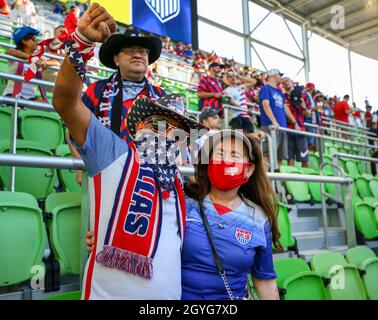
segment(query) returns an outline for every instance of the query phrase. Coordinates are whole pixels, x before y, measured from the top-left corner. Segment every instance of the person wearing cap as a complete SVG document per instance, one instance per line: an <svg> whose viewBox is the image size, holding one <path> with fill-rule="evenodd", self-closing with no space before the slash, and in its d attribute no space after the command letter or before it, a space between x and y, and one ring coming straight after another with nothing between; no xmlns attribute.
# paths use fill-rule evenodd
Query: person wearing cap
<svg viewBox="0 0 378 320"><path fill-rule="evenodd" d="M272 242L277 250L283 249L279 243L279 233L276 215L277 206L275 195L264 169L262 158L256 142L239 131L226 129L212 134L200 149L195 169L196 182L185 186L185 192L187 196L187 220L182 255L182 300L234 300L247 298L247 277L250 272L260 300L279 300L276 282L276 276L273 265Z"/></svg>
<svg viewBox="0 0 378 320"><path fill-rule="evenodd" d="M16 57L21 59L28 60L31 53L36 50L37 46L36 38L39 34L39 31L33 28L29 27L22 27L16 28L13 32L13 39L16 45L16 49L7 49L6 54ZM36 86L25 83L8 80L7 85L3 93L4 96L12 96L14 97L19 96L24 99L31 100L36 100ZM26 62L10 61L8 63L8 73L16 75L23 76L27 70L29 66ZM45 65L50 65L47 60L42 59L41 64Z"/></svg>
<svg viewBox="0 0 378 320"><path fill-rule="evenodd" d="M223 116L223 112L222 101L224 94L222 87L219 81L221 74L221 65L215 62L214 62L209 65L209 69L208 76L203 76L197 88L197 94L199 98L199 102L198 104L201 111L205 107L209 107L215 109L219 111L221 116Z"/></svg>
<svg viewBox="0 0 378 320"><path fill-rule="evenodd" d="M174 138L177 130L178 142L186 141L189 130L204 128L201 124L187 116L187 112L181 96L173 95L162 97L155 101L146 96L139 97L124 119L125 124L129 129L130 140L126 142L114 132L104 127L91 111L85 107L81 99L82 81L80 73L67 55L57 77L53 100L53 105L64 121L69 130L74 144L81 155L87 167L89 179L90 218L91 228L94 232L94 244L84 273L82 299L181 299L181 250L186 218L185 200L179 172L175 162L179 146ZM106 10L94 2L78 21L78 31L80 36L86 43L103 42L115 31L116 25L114 20ZM144 51L138 47L129 47L133 52L122 53L114 63L132 56L127 54L135 54L136 65L140 67L140 61Z"/></svg>
<svg viewBox="0 0 378 320"><path fill-rule="evenodd" d="M298 124L287 105L285 105L285 100L282 91L277 87L281 84L283 75L278 69L272 69L267 72L269 78L268 83L260 90L259 97L260 112L261 114L261 130L266 133L270 134L270 127L272 126L276 129L277 145L277 152L278 166L280 166L282 160L288 160L288 144L287 133L279 130L280 127L287 128L287 120L298 129ZM264 155L268 155L268 145L264 143ZM267 160L268 156L265 156L265 160Z"/></svg>
<svg viewBox="0 0 378 320"><path fill-rule="evenodd" d="M153 100L165 95L165 93L160 87L152 85L146 77L148 66L152 64L159 59L162 48L162 43L160 39L156 37L149 37L141 36L137 30L128 29L123 33L116 33L111 36L100 46L99 56L100 62L105 66L116 71L107 79L98 81L91 84L83 95L82 99L84 104L91 110L104 126L110 129L126 141L130 138L124 120L128 112L132 107L135 100L142 96L146 96Z"/></svg>

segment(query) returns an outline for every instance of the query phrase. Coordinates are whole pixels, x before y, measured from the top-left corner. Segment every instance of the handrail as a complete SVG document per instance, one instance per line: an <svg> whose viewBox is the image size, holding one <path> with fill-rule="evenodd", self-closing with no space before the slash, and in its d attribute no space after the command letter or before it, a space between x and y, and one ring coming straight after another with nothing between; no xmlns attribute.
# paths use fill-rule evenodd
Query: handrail
<svg viewBox="0 0 378 320"><path fill-rule="evenodd" d="M330 118L325 116L321 116L321 119L329 122L334 122L334 123L350 127L352 129L357 129L354 126L348 123L345 123L345 122ZM368 129L364 128L358 128L362 130L368 131Z"/></svg>
<svg viewBox="0 0 378 320"><path fill-rule="evenodd" d="M86 168L83 160L76 158L55 157L43 156L32 156L22 155L0 154L0 166L30 167L37 168L49 168L60 169L79 170L83 170ZM345 178L328 176L302 175L294 174L272 173L267 173L269 179L280 181L293 181L316 182L320 182L342 184L348 184L353 183L353 179L349 178ZM190 165L191 166L178 166L178 168L183 175L194 175L194 167Z"/></svg>
<svg viewBox="0 0 378 320"><path fill-rule="evenodd" d="M52 105L48 103L34 101L22 99L17 99L14 97L12 97L0 96L0 103L8 104L12 104L12 105L16 104L16 100L18 104L18 105L24 107L34 110L46 111L51 112L55 111Z"/></svg>
<svg viewBox="0 0 378 320"><path fill-rule="evenodd" d="M26 82L22 76L14 75L1 72L0 73L0 78L6 79L8 80L21 82L26 83ZM54 87L55 85L55 83L48 81L37 79L33 79L28 83L31 84L38 85L42 85L50 87Z"/></svg>
<svg viewBox="0 0 378 320"><path fill-rule="evenodd" d="M337 127L338 128L342 128L348 130L350 130L356 132L366 132L367 135L375 135L370 132L368 132L365 128L359 127L351 127L343 125L336 123L334 123L330 121L323 121L323 124Z"/></svg>
<svg viewBox="0 0 378 320"><path fill-rule="evenodd" d="M308 136L327 140L337 142L353 145L361 147L364 147L372 149L378 149L378 146L376 146L354 142L337 138L322 135L308 132L304 131L300 131L287 128L280 127L278 130L286 132L293 133L299 135ZM275 130L273 126L271 126L271 130Z"/></svg>
<svg viewBox="0 0 378 320"><path fill-rule="evenodd" d="M331 157L336 158L343 158L357 160L373 162L378 163L378 158L374 158L370 157L356 155L341 153L333 153L331 156Z"/></svg>

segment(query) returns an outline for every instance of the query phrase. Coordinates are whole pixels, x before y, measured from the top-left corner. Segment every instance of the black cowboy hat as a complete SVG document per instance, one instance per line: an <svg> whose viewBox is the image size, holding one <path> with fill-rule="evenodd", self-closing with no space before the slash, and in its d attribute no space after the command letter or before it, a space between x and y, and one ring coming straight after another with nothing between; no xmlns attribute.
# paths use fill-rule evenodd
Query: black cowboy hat
<svg viewBox="0 0 378 320"><path fill-rule="evenodd" d="M136 100L127 115L127 126L132 137L135 137L136 130L135 129L137 122L146 118L152 115L164 115L180 121L186 128L187 133L192 129L209 129L205 126L187 115L187 110L182 96L177 94L172 94L161 97L155 102L147 97L143 96Z"/></svg>
<svg viewBox="0 0 378 320"><path fill-rule="evenodd" d="M129 46L140 46L148 49L149 51L148 58L149 64L154 63L160 56L162 48L162 42L159 38L155 37L145 37L140 35L138 32L139 31L127 29L123 34L120 33L114 34L104 43L101 45L99 53L99 58L103 65L113 69L118 69L114 61L114 55L118 54L120 51L122 49Z"/></svg>

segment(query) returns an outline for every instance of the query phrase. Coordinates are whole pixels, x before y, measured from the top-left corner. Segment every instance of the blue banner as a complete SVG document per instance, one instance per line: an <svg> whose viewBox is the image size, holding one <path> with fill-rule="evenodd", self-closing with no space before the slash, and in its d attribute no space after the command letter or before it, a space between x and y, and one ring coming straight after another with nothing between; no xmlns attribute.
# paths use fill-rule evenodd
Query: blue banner
<svg viewBox="0 0 378 320"><path fill-rule="evenodd" d="M192 23L191 0L133 0L132 5L132 24L138 28L163 36L167 36L176 41L182 41L186 44L192 43Z"/></svg>

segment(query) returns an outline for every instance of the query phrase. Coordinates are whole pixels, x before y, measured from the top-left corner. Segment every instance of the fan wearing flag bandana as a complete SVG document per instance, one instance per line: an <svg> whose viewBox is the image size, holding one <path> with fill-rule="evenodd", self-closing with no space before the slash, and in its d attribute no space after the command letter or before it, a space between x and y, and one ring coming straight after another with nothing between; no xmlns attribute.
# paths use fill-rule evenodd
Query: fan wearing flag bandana
<svg viewBox="0 0 378 320"><path fill-rule="evenodd" d="M185 223L185 201L180 176L175 163L178 148L174 138L176 129L185 140L188 130L202 128L200 124L187 116L182 97L175 95L167 96L154 101L147 97L138 98L124 120L129 129L132 140L128 143L112 131L104 127L89 109L85 107L81 99L82 77L81 71L72 59L73 55L82 60L82 55L91 53L89 49L97 42L104 42L116 28L115 21L103 7L94 2L79 20L71 55L67 55L58 74L54 91L53 106L61 116L70 131L72 141L82 157L88 169L91 224L95 239L93 250L88 259L84 275L82 290L82 299L181 299L181 249Z"/></svg>

